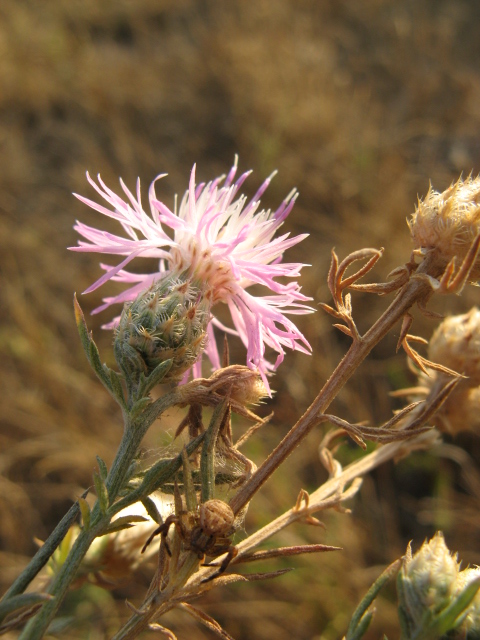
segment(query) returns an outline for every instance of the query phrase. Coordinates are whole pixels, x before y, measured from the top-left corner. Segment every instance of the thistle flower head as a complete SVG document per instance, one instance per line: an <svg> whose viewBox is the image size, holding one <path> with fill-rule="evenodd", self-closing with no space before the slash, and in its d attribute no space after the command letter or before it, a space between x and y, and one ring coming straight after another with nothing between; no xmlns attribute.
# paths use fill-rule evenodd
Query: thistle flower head
<svg viewBox="0 0 480 640"><path fill-rule="evenodd" d="M415 248L422 251L436 250L438 256L445 266L455 257L461 263L466 256L471 244L480 232L480 177L474 178L469 177L465 180L460 179L441 194L430 187L425 199L419 201L416 209L408 222ZM478 256L468 279L474 282L480 277L480 259Z"/></svg>
<svg viewBox="0 0 480 640"><path fill-rule="evenodd" d="M109 208L81 196L76 196L84 203L121 224L126 236L118 236L77 222L75 228L84 239L72 250L126 256L117 266L101 265L105 272L85 293L96 289L111 279L126 284L126 289L117 296L104 298L104 304L94 311L99 312L116 303L124 303L135 299L139 293L163 278L180 274L202 284L209 297L212 308L221 301L228 306L234 327L226 327L213 315L207 331L209 338L206 351L215 369L220 367L220 359L213 335L212 325L239 336L247 348L247 365L260 372L266 384L266 372L275 368L283 361L285 347L310 353L310 344L286 315L310 313L312 309L303 303L311 299L303 295L297 282L303 264L281 262L284 251L304 239L306 235L290 237L288 233L274 238L276 232L290 212L296 199L295 191L291 192L275 212L259 210L260 198L270 183L271 177L264 181L251 201L238 193L249 173L244 173L235 181L236 163L227 175L199 185L195 184L195 166L192 170L189 186L179 205L171 209L156 197L155 180L149 188L150 216L142 208L139 182L134 196L121 180L125 200L118 196L104 184L99 176L97 184L87 175L90 184L108 204ZM124 268L136 257L158 258L158 269L152 273L131 273ZM246 289L253 285L260 285L266 289L266 296L254 295ZM274 366L266 360L265 347L273 349L278 355ZM289 278L289 283L279 282L279 278ZM116 320L106 327L116 325Z"/></svg>

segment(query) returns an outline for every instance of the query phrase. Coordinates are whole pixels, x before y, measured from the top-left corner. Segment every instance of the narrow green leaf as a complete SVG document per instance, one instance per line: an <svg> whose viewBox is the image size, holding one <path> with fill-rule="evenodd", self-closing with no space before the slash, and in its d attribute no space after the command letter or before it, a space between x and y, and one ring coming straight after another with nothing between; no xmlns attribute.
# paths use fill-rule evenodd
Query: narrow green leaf
<svg viewBox="0 0 480 640"><path fill-rule="evenodd" d="M79 505L84 529L87 530L90 528L91 516L91 512L90 507L87 501L83 498L79 498L78 501Z"/></svg>
<svg viewBox="0 0 480 640"><path fill-rule="evenodd" d="M171 460L161 460L148 469L145 474L141 484L134 492L134 495L137 496L137 500L141 500L155 491L164 484L172 479L182 465L182 455L180 454ZM203 441L205 437L205 432L201 434L189 442L186 447L187 452L190 457L196 451ZM122 499L114 505L116 514L123 507L124 501ZM127 504L132 504L130 495Z"/></svg>
<svg viewBox="0 0 480 640"><path fill-rule="evenodd" d="M13 612L25 607L30 607L47 600L51 600L53 596L45 593L37 593L27 593L14 596L7 599L3 599L0 603L0 619L2 619Z"/></svg>
<svg viewBox="0 0 480 640"><path fill-rule="evenodd" d="M130 410L130 418L132 421L136 419L151 402L151 398L145 397L141 398L134 403Z"/></svg>
<svg viewBox="0 0 480 640"><path fill-rule="evenodd" d="M452 598L451 604L438 615L434 620L433 628L440 636L448 632L457 628L461 623L468 613L468 609L480 587L480 577L466 586L459 594Z"/></svg>
<svg viewBox="0 0 480 640"><path fill-rule="evenodd" d="M366 632L368 628L373 617L373 612L369 611L359 620L355 629L350 636L350 629L346 636L344 640L361 640Z"/></svg>
<svg viewBox="0 0 480 640"><path fill-rule="evenodd" d="M139 522L143 522L147 520L145 517L137 515L131 515L118 518L111 523L99 536L100 537L108 534L117 532L126 529L131 528L134 524Z"/></svg>
<svg viewBox="0 0 480 640"><path fill-rule="evenodd" d="M154 387L162 382L163 378L167 375L171 368L173 363L172 358L163 362L156 366L154 370L144 380L139 387L139 395L147 395Z"/></svg>
<svg viewBox="0 0 480 640"><path fill-rule="evenodd" d="M113 393L111 383L109 377L106 373L104 368L100 360L98 349L92 337L92 333L88 329L83 312L75 295L74 298L74 308L77 327L82 344L88 360L98 377L111 393Z"/></svg>
<svg viewBox="0 0 480 640"><path fill-rule="evenodd" d="M370 623L371 617L368 619L367 626L363 626L366 619L368 609L374 601L379 592L386 582L388 582L398 571L401 565L401 559L398 559L389 566L379 577L370 588L358 606L353 615L346 635L346 640L353 640L362 636L356 635L359 629L363 628L363 634Z"/></svg>
<svg viewBox="0 0 480 640"><path fill-rule="evenodd" d="M141 501L151 519L158 524L161 525L163 521L162 517L154 501L150 497L146 497Z"/></svg>
<svg viewBox="0 0 480 640"><path fill-rule="evenodd" d="M108 492L103 480L100 475L96 472L94 472L93 477L95 488L99 503L101 511L105 514L107 510L109 502Z"/></svg>
<svg viewBox="0 0 480 640"><path fill-rule="evenodd" d="M197 508L197 498L192 475L192 471L188 455L184 447L181 452L182 458L183 474L184 488L184 492L186 503L186 508L188 512L194 512Z"/></svg>
<svg viewBox="0 0 480 640"><path fill-rule="evenodd" d="M108 473L107 465L101 457L97 455L96 457L99 468L100 475L104 483L107 477Z"/></svg>
<svg viewBox="0 0 480 640"><path fill-rule="evenodd" d="M122 376L118 373L112 369L108 369L112 392L115 398L119 403L122 407L126 407L126 403L125 399L124 390L121 382Z"/></svg>
<svg viewBox="0 0 480 640"><path fill-rule="evenodd" d="M215 479L215 454L217 437L221 426L229 409L228 399L225 399L215 408L208 428L205 434L205 440L203 444L200 462L201 482L201 502L203 503L214 497Z"/></svg>
<svg viewBox="0 0 480 640"><path fill-rule="evenodd" d="M83 347L89 359L89 346L92 339L91 334L88 329L83 312L75 294L74 297L74 306L75 318L77 327L81 341Z"/></svg>
<svg viewBox="0 0 480 640"><path fill-rule="evenodd" d="M98 349L95 343L92 338L89 345L88 353L89 360L91 365L98 377L107 389L113 394L112 384L104 366L101 361Z"/></svg>

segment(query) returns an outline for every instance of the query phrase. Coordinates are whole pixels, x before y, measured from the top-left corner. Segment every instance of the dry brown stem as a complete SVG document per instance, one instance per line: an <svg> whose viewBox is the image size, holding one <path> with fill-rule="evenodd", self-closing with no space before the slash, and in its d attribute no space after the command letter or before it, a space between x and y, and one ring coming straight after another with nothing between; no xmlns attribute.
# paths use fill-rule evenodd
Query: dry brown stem
<svg viewBox="0 0 480 640"><path fill-rule="evenodd" d="M339 264L334 252L332 256L332 264L329 275L329 287L333 295L336 308L335 316L344 320L352 338L352 345L309 408L254 474L231 500L230 504L234 512L240 511L276 469L321 420L327 408L347 381L373 348L406 313L414 304L427 298L432 292L430 281L423 278L411 278L398 293L388 308L377 321L363 336L358 333L351 316L351 308L349 298L343 300L344 283L352 284L354 276L342 281L342 276L347 266L362 257L370 260L367 264L371 265L375 256L381 253L374 250L363 250L367 253L356 252L348 259ZM432 252L418 267L417 273L438 277L442 272L442 265L437 262L436 256ZM364 268L354 275L365 275Z"/></svg>

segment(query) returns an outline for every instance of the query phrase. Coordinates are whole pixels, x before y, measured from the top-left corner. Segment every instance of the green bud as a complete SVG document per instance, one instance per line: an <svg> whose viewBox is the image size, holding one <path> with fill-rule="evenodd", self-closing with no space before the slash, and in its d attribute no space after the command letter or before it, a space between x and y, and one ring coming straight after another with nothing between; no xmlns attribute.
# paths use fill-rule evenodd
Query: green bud
<svg viewBox="0 0 480 640"><path fill-rule="evenodd" d="M125 305L115 336L114 349L116 359L127 380L136 384L154 371L157 366L171 359L172 365L161 382L177 381L197 360L204 350L206 342L206 331L210 317L210 297L189 279L179 276L170 275L156 282L147 290L143 292L131 303Z"/></svg>
<svg viewBox="0 0 480 640"><path fill-rule="evenodd" d="M399 598L400 617L405 626L404 635L413 638L429 639L438 638L455 627L458 623L460 611L456 611L456 601L458 594L457 580L459 572L459 567L456 554L451 554L446 545L442 533L438 531L431 540L424 543L418 552L413 556L409 546L403 562L403 566L397 577L397 587Z"/></svg>
<svg viewBox="0 0 480 640"><path fill-rule="evenodd" d="M476 638L480 638L480 588L473 598L464 621L461 628L465 633L465 637L468 640ZM477 586L480 584L480 567L477 566L472 568L467 568L459 573L457 581L457 587L459 591L476 582Z"/></svg>

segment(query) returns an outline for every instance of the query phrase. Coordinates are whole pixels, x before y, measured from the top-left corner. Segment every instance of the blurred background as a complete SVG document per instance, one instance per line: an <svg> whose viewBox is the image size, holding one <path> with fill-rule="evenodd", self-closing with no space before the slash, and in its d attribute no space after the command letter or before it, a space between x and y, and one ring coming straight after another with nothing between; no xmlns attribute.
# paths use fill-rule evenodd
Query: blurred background
<svg viewBox="0 0 480 640"><path fill-rule="evenodd" d="M301 195L285 227L293 233L311 233L286 259L311 263L302 277L303 291L317 302L329 300L326 279L332 245L341 257L364 246L385 247L385 255L374 272L377 281L409 259L411 247L405 220L430 184L442 191L456 178L480 171L480 5L473 0L257 0L253 3L236 0L57 0L47 3L5 0L0 4L0 367L2 408L0 418L0 581L5 588L35 551L34 538L44 539L77 496L90 484L97 453L110 463L122 431L119 411L89 370L75 330L71 298L99 277L98 256L66 252L78 241L72 227L76 219L101 228L107 221L75 199L72 192L94 197L84 173L99 174L116 191L120 175L133 190L138 175L145 190L158 173L170 174L157 187L157 195L169 205L186 190L191 166L197 162L197 180L208 180L227 171L238 153L240 170L255 169L243 189L250 197L273 169L280 171L262 201L274 209L294 186ZM456 460L424 453L382 468L366 480L350 514L325 513L326 531L297 525L271 542L277 545L309 541L340 545L344 551L294 560L295 572L267 583L242 584L214 591L195 603L220 621L236 639L337 639L343 636L354 607L385 565L403 554L409 539L417 546L439 527L465 563L480 563L479 494L472 489L480 453L478 434L467 433L449 441L473 480L467 483ZM298 323L312 345L314 356L290 353L272 383L277 395L258 411L275 418L252 443L250 453L259 463L310 403L348 346L347 337L331 328L331 320L319 311ZM416 383L401 354L395 355L396 336L392 334L374 352L331 409L343 419L381 424L399 404L388 392ZM106 593L90 585L71 598L63 615L77 620L58 637L108 639L129 614L124 599L139 604L148 584L148 568L131 584ZM314 490L325 478L316 453L322 433L316 432L300 447L253 502L245 529L251 532L292 505L300 488ZM369 638L396 637L393 590L381 599ZM353 313L364 331L388 304L385 299L356 294ZM162 621L182 639L214 637L182 613L171 613ZM469 286L462 294L433 301L435 311L463 312L479 302L479 290ZM105 360L112 364L111 334L100 328L110 315L87 318ZM144 447L152 457L165 440L161 426L154 425ZM436 324L415 312L415 333L429 338ZM105 288L79 299L86 313L92 310L109 291ZM231 341L232 359L241 363L245 352ZM359 455L355 447L344 447L343 462Z"/></svg>

